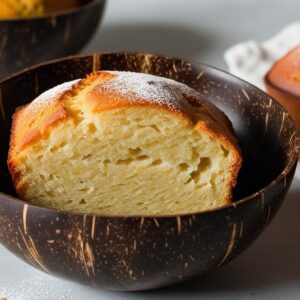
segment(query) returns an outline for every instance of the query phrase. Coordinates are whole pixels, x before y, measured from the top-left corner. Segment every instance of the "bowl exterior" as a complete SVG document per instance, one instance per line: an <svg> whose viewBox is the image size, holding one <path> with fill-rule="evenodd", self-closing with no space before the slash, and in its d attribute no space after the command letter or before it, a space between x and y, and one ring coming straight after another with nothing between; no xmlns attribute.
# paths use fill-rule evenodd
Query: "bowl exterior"
<svg viewBox="0 0 300 300"><path fill-rule="evenodd" d="M0 64L0 78L22 69L43 61L77 53L90 39L97 28L98 24L101 19L105 5L105 0L95 0L95 4L90 4L79 9L70 12L54 14L47 16L38 17L15 20L0 20L0 43L1 47Z"/></svg>
<svg viewBox="0 0 300 300"><path fill-rule="evenodd" d="M1 98L0 149L0 242L12 252L33 266L47 273L84 284L106 289L127 291L151 289L177 283L220 267L239 255L258 237L274 217L288 190L294 175L298 153L298 140L294 123L288 114L274 101L262 92L242 81L216 69L188 61L148 54L132 53L113 53L82 56L56 61L24 71L0 83ZM42 92L60 83L84 76L89 73L100 69L136 71L168 77L190 85L199 91L202 95L225 111L233 122L244 157L244 164L240 174L234 200L254 194L227 207L199 214L166 217L126 217L98 216L68 213L37 207L16 199L6 164L11 118L16 107L29 102Z"/></svg>
<svg viewBox="0 0 300 300"><path fill-rule="evenodd" d="M169 218L115 218L68 214L50 211L2 198L0 206L0 240L8 249L31 265L51 275L57 276L99 288L123 291L131 291L151 289L181 282L222 266L237 256L252 243L266 227L275 215L284 197L286 189L290 183L292 176L290 175L285 183L281 182L262 197L261 195L236 207L232 207L204 214Z"/></svg>

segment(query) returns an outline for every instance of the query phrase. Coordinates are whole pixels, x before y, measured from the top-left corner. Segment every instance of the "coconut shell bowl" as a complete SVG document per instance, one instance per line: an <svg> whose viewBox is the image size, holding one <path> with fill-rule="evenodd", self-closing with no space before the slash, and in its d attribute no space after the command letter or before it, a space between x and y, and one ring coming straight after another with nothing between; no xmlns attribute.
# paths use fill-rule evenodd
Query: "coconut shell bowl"
<svg viewBox="0 0 300 300"><path fill-rule="evenodd" d="M89 41L96 29L102 17L106 0L81 0L79 6L73 9L51 13L42 16L0 20L0 78L8 75L24 68L43 61L77 53Z"/></svg>
<svg viewBox="0 0 300 300"><path fill-rule="evenodd" d="M130 291L152 289L178 283L218 268L234 259L255 241L273 219L286 195L293 178L299 151L299 142L294 123L289 115L277 102L255 87L222 71L196 62L143 53L107 53L73 57L51 62L26 70L0 82L1 99L0 130L1 134L0 155L0 242L13 253L33 267L49 274L99 288L123 291ZM20 200L16 196L6 164L12 115L17 107L29 102L42 92L58 84L78 78L97 70L122 70L149 73L174 79L195 88L209 101L213 102L227 114L233 123L243 154L243 165L231 205L205 212L192 214L161 216L114 216L88 215L55 210L35 206Z"/></svg>

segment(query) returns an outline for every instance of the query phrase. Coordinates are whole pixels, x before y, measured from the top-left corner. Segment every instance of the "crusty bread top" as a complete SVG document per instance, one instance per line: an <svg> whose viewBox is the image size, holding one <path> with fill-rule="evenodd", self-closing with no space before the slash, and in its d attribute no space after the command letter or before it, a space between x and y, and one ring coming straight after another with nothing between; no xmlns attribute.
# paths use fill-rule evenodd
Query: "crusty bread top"
<svg viewBox="0 0 300 300"><path fill-rule="evenodd" d="M11 144L9 158L14 157L15 162L21 150L37 141L48 136L48 129L60 123L73 118L72 110L67 106L67 100L77 95L84 96L87 105L92 113L99 113L103 111L125 107L134 106L142 106L157 107L174 113L196 129L206 131L215 137L219 138L227 145L234 150L237 157L240 157L240 150L234 135L231 123L222 111L213 105L203 99L201 95L195 90L173 80L147 74L127 72L105 71L102 71L93 73L85 78L62 84L46 92L29 104L18 109L14 116L11 138Z"/></svg>

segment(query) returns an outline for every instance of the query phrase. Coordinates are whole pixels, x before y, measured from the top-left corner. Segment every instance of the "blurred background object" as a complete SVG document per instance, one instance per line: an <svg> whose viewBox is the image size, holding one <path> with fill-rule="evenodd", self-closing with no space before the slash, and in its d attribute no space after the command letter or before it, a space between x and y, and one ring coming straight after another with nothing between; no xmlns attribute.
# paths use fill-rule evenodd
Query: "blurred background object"
<svg viewBox="0 0 300 300"><path fill-rule="evenodd" d="M0 18L13 18L24 17L34 15L39 15L43 13L43 9L42 2L38 0L27 0L23 2L16 0L2 0L0 3Z"/></svg>
<svg viewBox="0 0 300 300"><path fill-rule="evenodd" d="M26 12L31 15L34 14L41 14L44 8L35 5L35 10L28 5L27 9L23 10L15 4L15 14L20 13L21 17L5 19L0 19L0 78L27 67L40 62L60 57L77 53L90 39L96 30L101 19L106 0L91 0L81 1L80 5L71 9L67 9L73 7L77 0L60 1L46 0L45 7L47 14L38 16L23 17L22 13ZM0 11L4 12L3 8L6 2L0 2ZM65 7L67 10L60 11Z"/></svg>
<svg viewBox="0 0 300 300"><path fill-rule="evenodd" d="M24 1L16 0L2 0L0 3L0 18L19 18L23 17L36 16L52 12L56 12L70 9L74 8L80 4L78 0L66 0L62 1L52 0L22 0Z"/></svg>
<svg viewBox="0 0 300 300"><path fill-rule="evenodd" d="M79 5L80 5L80 1L78 0L65 0L61 1L53 0L44 0L45 13L51 13L65 10L74 8Z"/></svg>
<svg viewBox="0 0 300 300"><path fill-rule="evenodd" d="M287 70L285 71L280 70L278 75L282 86L280 89L274 89L270 83L266 76L270 71L273 65L284 57L290 51L300 44L300 22L296 22L286 27L273 37L269 37L268 40L260 42L261 41L251 40L239 43L231 47L225 52L224 57L229 69L230 73L251 83L266 91L278 101L291 113L299 127L300 122L299 97L293 97L291 93L286 92L281 88L284 86L285 76L289 77ZM292 73L299 74L299 62L298 64L299 59L294 60L289 63L295 66L294 70L290 70ZM300 167L298 166L296 173L296 177L300 178ZM294 84L298 84L299 81L294 81Z"/></svg>

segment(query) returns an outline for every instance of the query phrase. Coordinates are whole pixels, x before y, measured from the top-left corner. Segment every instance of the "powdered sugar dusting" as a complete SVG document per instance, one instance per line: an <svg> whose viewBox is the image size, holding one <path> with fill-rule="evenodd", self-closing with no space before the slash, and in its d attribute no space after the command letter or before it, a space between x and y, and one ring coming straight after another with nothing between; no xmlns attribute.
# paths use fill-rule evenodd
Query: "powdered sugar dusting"
<svg viewBox="0 0 300 300"><path fill-rule="evenodd" d="M190 97L201 99L200 94L195 90L185 85L174 80L148 74L131 72L117 71L106 71L117 76L106 82L99 84L95 89L102 94L116 93L129 101L150 103L168 107L169 109L185 112L188 103L187 98ZM45 92L35 99L28 107L29 110L36 110L42 106L46 106L60 98L62 94L71 89L81 80L79 79L61 84Z"/></svg>
<svg viewBox="0 0 300 300"><path fill-rule="evenodd" d="M67 91L73 88L80 80L81 79L79 79L68 82L66 82L46 91L39 96L33 101L31 103L29 106L32 109L37 109L41 106L45 106L49 104L57 99L63 94Z"/></svg>
<svg viewBox="0 0 300 300"><path fill-rule="evenodd" d="M118 76L98 86L99 93L109 93L113 92L117 93L130 101L144 102L156 103L156 104L169 107L170 109L183 111L187 104L187 100L186 97L190 96L195 97L199 97L200 95L197 91L185 85L173 80L152 75L140 73L128 72L110 71L108 72Z"/></svg>

